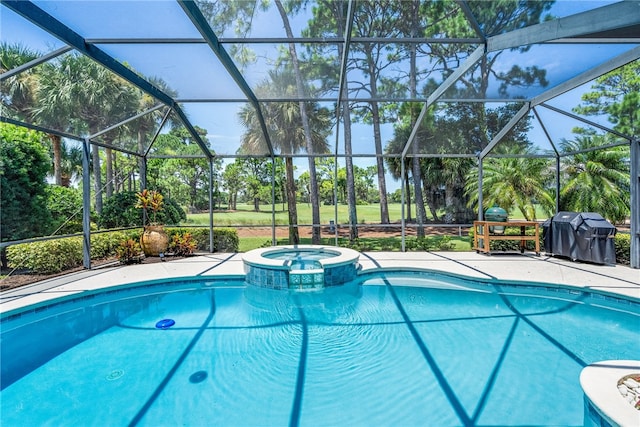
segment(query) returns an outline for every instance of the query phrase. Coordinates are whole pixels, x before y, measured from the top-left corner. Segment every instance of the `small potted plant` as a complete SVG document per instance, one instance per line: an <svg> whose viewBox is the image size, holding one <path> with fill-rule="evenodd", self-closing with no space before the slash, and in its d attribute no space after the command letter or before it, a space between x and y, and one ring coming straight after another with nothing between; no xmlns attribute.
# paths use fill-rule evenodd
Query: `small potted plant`
<svg viewBox="0 0 640 427"><path fill-rule="evenodd" d="M157 213L163 209L163 197L161 193L155 190L144 189L140 192L136 193L137 199L136 207L144 210L148 223L144 226L144 230L140 239L140 244L146 256L159 256L167 251L169 240L168 236L164 229L163 225L157 222ZM151 212L153 220L149 222L149 212Z"/></svg>

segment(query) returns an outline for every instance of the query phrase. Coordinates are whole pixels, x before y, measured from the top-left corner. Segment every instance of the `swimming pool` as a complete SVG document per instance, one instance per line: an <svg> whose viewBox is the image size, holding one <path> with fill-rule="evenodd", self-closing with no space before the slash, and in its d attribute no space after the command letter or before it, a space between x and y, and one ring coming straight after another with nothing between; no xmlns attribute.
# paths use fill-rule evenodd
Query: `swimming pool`
<svg viewBox="0 0 640 427"><path fill-rule="evenodd" d="M367 425L582 425L584 408L579 379L581 369L596 360L638 359L640 308L637 302L560 287L515 286L495 281L471 280L428 272L382 271L361 274L355 282L310 293L285 292L243 285L242 279L186 280L117 289L46 305L2 319L1 425ZM157 321L169 318L176 324L168 329L155 328Z"/></svg>

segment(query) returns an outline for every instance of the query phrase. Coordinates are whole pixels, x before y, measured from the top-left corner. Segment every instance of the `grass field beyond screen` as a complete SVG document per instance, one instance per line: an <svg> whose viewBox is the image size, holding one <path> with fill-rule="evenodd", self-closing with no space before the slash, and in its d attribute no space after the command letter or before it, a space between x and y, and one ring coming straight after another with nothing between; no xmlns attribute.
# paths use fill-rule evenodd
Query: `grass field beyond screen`
<svg viewBox="0 0 640 427"><path fill-rule="evenodd" d="M238 204L236 211L226 211L222 210L214 212L214 225L219 226L244 225L271 226L272 222L271 205L262 205L259 212L254 211L252 205ZM359 224L373 224L380 223L380 204L357 205L357 216ZM307 204L297 204L298 223L308 225L312 223L311 205ZM209 217L208 213L188 214L186 225L209 225ZM335 206L320 206L320 223L326 225L335 218ZM281 203L276 205L275 220L275 225L288 225L288 213ZM397 203L388 204L390 222L399 224L401 220L401 205ZM338 224L348 224L348 207L344 205L338 205L337 212ZM510 213L509 218L515 220L525 217L517 210ZM536 210L537 220L542 220L547 218L546 214L540 210ZM427 223L434 222L433 217L428 216ZM414 216L416 211L411 211ZM444 215L444 211L439 214Z"/></svg>

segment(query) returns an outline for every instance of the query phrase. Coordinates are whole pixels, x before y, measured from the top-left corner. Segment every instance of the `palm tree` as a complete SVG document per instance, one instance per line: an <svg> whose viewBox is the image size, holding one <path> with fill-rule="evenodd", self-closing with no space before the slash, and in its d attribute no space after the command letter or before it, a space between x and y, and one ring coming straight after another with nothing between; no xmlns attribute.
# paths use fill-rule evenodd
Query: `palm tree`
<svg viewBox="0 0 640 427"><path fill-rule="evenodd" d="M406 219L410 222L412 221L411 204L411 197L409 173L405 173L405 177L402 177L402 163L400 157L386 157L385 160L386 166L394 180L405 179L404 186L406 190L406 209L407 207ZM410 134L411 130L407 126L406 120L394 126L394 133L393 138L389 141L385 147L385 154L399 154L402 150ZM404 162L405 171L410 171L412 166L412 158L405 157Z"/></svg>
<svg viewBox="0 0 640 427"><path fill-rule="evenodd" d="M615 224L623 221L630 213L630 181L629 152L623 147L615 147L604 149L596 148L610 142L605 136L588 135L586 136L577 136L574 141L562 140L560 146L563 153L579 153L562 157L561 166L563 177L566 181L560 192L560 204L563 210L597 212Z"/></svg>
<svg viewBox="0 0 640 427"><path fill-rule="evenodd" d="M53 129L58 129L64 131L68 131L71 124L71 110L72 106L70 98L71 87L59 87L64 78L58 62L49 62L42 65L38 71L38 86L36 96L37 100L32 110L32 114L35 120ZM49 138L52 144L53 149L54 167L54 182L58 185L64 185L64 178L63 163L64 149L61 137L50 133Z"/></svg>
<svg viewBox="0 0 640 427"><path fill-rule="evenodd" d="M64 129L70 122L77 126L79 130L93 134L99 130L125 117L132 115L137 101L131 88L125 81L84 55L69 54L59 58L55 63L47 63L41 72L38 99L38 106L33 113L45 122L59 124ZM95 208L99 214L102 210L102 184L99 149L97 145L92 146L92 163L94 176ZM64 125L57 121L65 121Z"/></svg>
<svg viewBox="0 0 640 427"><path fill-rule="evenodd" d="M355 176L352 154L353 153L352 144L351 109L347 100L349 92L349 81L345 79L341 96L345 101L341 103L338 120L342 120L344 142L345 164L344 175L344 198L348 206L349 228L349 238L352 243L358 238L358 230ZM343 38L345 34L348 5L348 0L318 0L317 5L313 9L313 19L309 20L302 35L312 37L322 34L335 31L338 38ZM324 65L319 62L325 60L328 67L336 67L335 61L344 56L344 46L340 43L334 46L321 44L310 45L307 47L314 59L312 72L319 73L318 77L321 82L322 89L329 93L337 90L340 84L339 79L334 79L325 73L323 75ZM333 50L337 49L337 53Z"/></svg>
<svg viewBox="0 0 640 427"><path fill-rule="evenodd" d="M79 177L82 173L82 149L77 145L68 145L62 140L61 149L62 154L60 171L61 175L61 185L65 187L70 187L71 183Z"/></svg>
<svg viewBox="0 0 640 427"><path fill-rule="evenodd" d="M39 104L38 97L41 77L40 72L51 67L46 65L42 67L28 69L9 78L2 82L2 104L7 110L15 113L18 119L31 122L35 119L35 109ZM0 71L4 73L37 58L40 54L20 44L1 43L0 48ZM53 156L54 182L58 185L62 185L62 172L61 168L62 158L61 137L50 134L49 138L52 144ZM64 120L64 115L61 110L58 117L61 119L56 123L44 122L47 126L55 128Z"/></svg>
<svg viewBox="0 0 640 427"><path fill-rule="evenodd" d="M157 129L163 117L164 111L160 109L147 114L134 122L134 125L126 125L125 128L137 142L137 151L141 156L139 159L139 171L143 170L144 159L142 156L146 153L147 149L145 142L151 143L149 139L150 134ZM151 96L137 89L131 88L133 93L131 98L132 102L137 102L137 105L132 107L140 112L148 110L158 104L157 100ZM176 91L170 88L168 84L162 79L156 77L152 77L148 79L154 86L175 99L179 95ZM177 123L172 120L172 115L170 115L167 122L172 128L176 125L182 126L182 123Z"/></svg>
<svg viewBox="0 0 640 427"><path fill-rule="evenodd" d="M552 178L552 171L546 159L526 157L509 157L505 158L487 158L483 165L483 209L496 205L501 207L508 212L518 209L527 221L534 221L536 217L536 203L548 214L552 214L555 204L554 196L548 191L548 184ZM477 204L478 200L477 186L478 180L478 168L473 168L467 176L467 183L464 190L470 199L469 205ZM518 155L535 154L531 152L518 152L517 148L510 150L512 155Z"/></svg>
<svg viewBox="0 0 640 427"><path fill-rule="evenodd" d="M262 112L268 128L271 132L270 136L275 149L280 151L285 160L286 186L287 201L289 214L289 243L294 244L299 244L299 236L297 224L296 190L295 185L293 160L291 155L307 149L306 136L299 126L301 113L299 103L293 102L262 103ZM242 138L242 143L239 153L244 154L266 155L268 152L265 139L256 113L251 105L247 105L239 112L239 118L246 130ZM327 137L330 126L330 116L328 110L320 108L317 104L306 105L311 109L309 116L312 141L312 152L320 153L328 151ZM274 70L269 72L270 80L264 82L256 88L256 93L266 95L277 93L281 95L290 93L296 88L292 84L293 79L290 72L279 73Z"/></svg>
<svg viewBox="0 0 640 427"><path fill-rule="evenodd" d="M35 94L37 87L37 77L33 68L31 68L8 78L2 82L2 92L0 97L4 108L15 113L19 119L31 119L31 110L34 104ZM10 44L3 42L0 46L0 73L4 73L24 64L37 58L40 54L20 44Z"/></svg>
<svg viewBox="0 0 640 427"><path fill-rule="evenodd" d="M316 173L315 159L309 156L310 191L312 210L312 244L320 244L320 227L319 194ZM315 130L311 129L309 114L306 108L313 108L303 101L299 101L299 111L306 148L308 154L316 153L314 150L314 138L312 134ZM297 97L305 98L305 88L297 53L295 43L289 42L289 57L295 76ZM275 3L281 17L288 39L293 39L294 37L287 14L281 0L275 0Z"/></svg>

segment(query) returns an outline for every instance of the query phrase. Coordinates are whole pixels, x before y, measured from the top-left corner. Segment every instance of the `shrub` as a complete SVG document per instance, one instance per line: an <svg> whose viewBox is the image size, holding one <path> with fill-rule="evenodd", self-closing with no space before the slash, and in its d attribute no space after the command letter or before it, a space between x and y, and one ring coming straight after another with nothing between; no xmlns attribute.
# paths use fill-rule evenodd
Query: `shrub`
<svg viewBox="0 0 640 427"><path fill-rule="evenodd" d="M76 237L69 238L22 244L11 246L7 248L8 263L10 268L25 268L37 274L48 274L55 273L82 265L82 238Z"/></svg>
<svg viewBox="0 0 640 427"><path fill-rule="evenodd" d="M615 249L616 257L616 263L619 264L630 265L630 256L631 234L625 234L617 233L614 240Z"/></svg>
<svg viewBox="0 0 640 427"><path fill-rule="evenodd" d="M130 238L132 238L131 234L115 231L117 232L111 232L98 234L91 236L91 259L103 259L114 255L121 242ZM139 240L138 236L137 240Z"/></svg>
<svg viewBox="0 0 640 427"><path fill-rule="evenodd" d="M142 210L136 207L138 200L135 192L122 192L114 195L105 201L103 208L102 214L99 219L99 224L101 228L112 228L136 226L142 225ZM186 221L186 214L182 208L174 201L168 198L163 198L163 209L157 212L156 222L163 224L178 224L182 221Z"/></svg>
<svg viewBox="0 0 640 427"><path fill-rule="evenodd" d="M187 219L186 212L182 209L178 203L171 199L165 197L164 202L164 206L163 210L158 213L158 222L163 224L167 224L174 225L179 224Z"/></svg>
<svg viewBox="0 0 640 427"><path fill-rule="evenodd" d="M231 228L214 228L214 252L237 252L239 247L239 240L236 229Z"/></svg>
<svg viewBox="0 0 640 427"><path fill-rule="evenodd" d="M236 229L231 228L214 228L214 252L237 252L239 249L239 240ZM198 250L209 251L209 228L198 228L166 228L166 231L170 238L173 239L173 235L178 234L190 233L197 246Z"/></svg>
<svg viewBox="0 0 640 427"><path fill-rule="evenodd" d="M44 141L44 134L8 124L0 123L0 189L0 205L2 209L2 227L0 227L0 240L5 241L18 240L38 236L46 235L50 226L51 216L46 206L46 176L50 165L50 161Z"/></svg>
<svg viewBox="0 0 640 427"><path fill-rule="evenodd" d="M71 268L80 267L83 263L82 238L78 237L67 238L21 244L8 247L7 252L8 263L10 268L27 269L36 274L54 274ZM111 232L91 236L91 260L107 258L116 255L117 249L122 241L128 239L139 240L139 232L128 233L122 232Z"/></svg>
<svg viewBox="0 0 640 427"><path fill-rule="evenodd" d="M116 249L116 253L120 262L126 264L139 263L144 257L141 246L140 246L139 242L133 239L129 239L122 241Z"/></svg>
<svg viewBox="0 0 640 427"><path fill-rule="evenodd" d="M142 225L142 212L135 207L137 200L135 192L122 192L113 195L104 202L102 213L99 218L99 226L102 228L111 228L137 226Z"/></svg>
<svg viewBox="0 0 640 427"><path fill-rule="evenodd" d="M81 193L76 189L53 185L48 185L45 191L47 198L47 208L51 214L52 218L51 228L48 234L69 234L78 233L83 231L82 218L82 209L83 205Z"/></svg>
<svg viewBox="0 0 640 427"><path fill-rule="evenodd" d="M169 245L169 250L177 256L188 256L192 255L197 247L197 245L190 232L186 232L181 234L174 234L171 241Z"/></svg>

